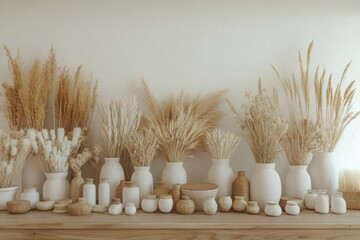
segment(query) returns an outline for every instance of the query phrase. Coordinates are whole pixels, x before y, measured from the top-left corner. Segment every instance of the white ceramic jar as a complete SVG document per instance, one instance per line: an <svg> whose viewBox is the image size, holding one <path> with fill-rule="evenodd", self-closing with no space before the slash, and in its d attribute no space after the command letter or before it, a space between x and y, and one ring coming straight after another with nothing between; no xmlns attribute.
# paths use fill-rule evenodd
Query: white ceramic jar
<svg viewBox="0 0 360 240"><path fill-rule="evenodd" d="M118 185L120 181L125 179L124 171L119 161L119 158L105 158L105 163L102 167L100 173L100 179L103 178L107 178L107 180L110 186L110 197L115 199L116 195L116 190Z"/></svg>
<svg viewBox="0 0 360 240"><path fill-rule="evenodd" d="M337 192L332 196L331 205L331 212L337 214L345 214L347 208L345 199L343 197L342 192Z"/></svg>
<svg viewBox="0 0 360 240"><path fill-rule="evenodd" d="M158 203L160 211L163 213L167 213L171 212L171 211L173 207L173 200L171 195L167 194L165 195L161 195Z"/></svg>
<svg viewBox="0 0 360 240"><path fill-rule="evenodd" d="M307 171L307 166L299 166L291 165L286 175L285 188L285 196L289 196L296 197L303 199L306 194L308 189L311 189L311 180L310 176Z"/></svg>
<svg viewBox="0 0 360 240"><path fill-rule="evenodd" d="M83 198L85 198L87 203L92 206L96 205L96 185L93 183L94 179L92 178L86 178L85 183L83 187Z"/></svg>
<svg viewBox="0 0 360 240"><path fill-rule="evenodd" d="M134 183L130 182L125 182L125 185L122 190L122 203L125 207L127 203L135 203L136 208L138 209L140 204L139 195L139 189Z"/></svg>
<svg viewBox="0 0 360 240"><path fill-rule="evenodd" d="M278 202L273 201L269 201L266 206L264 210L265 214L269 216L276 217L281 216L282 212L282 210Z"/></svg>
<svg viewBox="0 0 360 240"><path fill-rule="evenodd" d="M127 203L125 209L125 213L130 216L131 216L135 215L137 210L135 204L136 203Z"/></svg>
<svg viewBox="0 0 360 240"><path fill-rule="evenodd" d="M299 215L300 211L300 206L299 208L298 202L294 201L287 201L287 204L285 208L285 212L289 215L291 215L295 216Z"/></svg>
<svg viewBox="0 0 360 240"><path fill-rule="evenodd" d="M141 167L134 167L135 170L131 177L131 182L132 182L137 186L139 187L140 200L141 202L145 195L148 195L152 193L153 191L153 177L150 171L150 166L143 166Z"/></svg>
<svg viewBox="0 0 360 240"><path fill-rule="evenodd" d="M141 207L143 211L149 213L156 212L158 207L158 199L155 194L148 194L150 195L146 195L141 202Z"/></svg>
<svg viewBox="0 0 360 240"><path fill-rule="evenodd" d="M260 208L257 202L255 201L249 201L246 209L246 212L250 214L258 214L260 212Z"/></svg>
<svg viewBox="0 0 360 240"><path fill-rule="evenodd" d="M315 204L317 196L317 192L316 189L309 189L308 191L307 189L307 194L305 195L304 202L305 207L310 210L314 210L315 208Z"/></svg>
<svg viewBox="0 0 360 240"><path fill-rule="evenodd" d="M163 182L167 182L169 184L169 188L172 189L173 184L186 184L187 182L187 175L186 171L183 166L183 162L167 162L164 164L166 164L165 168L162 173L162 180Z"/></svg>
<svg viewBox="0 0 360 240"><path fill-rule="evenodd" d="M16 196L16 192L18 187L16 186L14 187L4 188L0 188L0 210L6 210L7 208L7 202L10 201L15 200Z"/></svg>
<svg viewBox="0 0 360 240"><path fill-rule="evenodd" d="M229 196L221 196L219 200L219 203L220 211L225 212L227 212L231 210L232 204L232 198Z"/></svg>
<svg viewBox="0 0 360 240"><path fill-rule="evenodd" d="M318 195L315 202L315 210L317 213L321 213L324 214L329 213L329 199L325 192L321 191L322 192L318 192Z"/></svg>
<svg viewBox="0 0 360 240"><path fill-rule="evenodd" d="M109 207L108 211L110 215L117 215L121 214L123 206L120 202L121 201L119 201L111 203L110 207Z"/></svg>
<svg viewBox="0 0 360 240"><path fill-rule="evenodd" d="M232 187L234 178L234 174L233 170L230 165L230 159L212 159L212 164L208 172L208 181L211 183L218 185L218 188L217 199L222 196L232 196Z"/></svg>
<svg viewBox="0 0 360 240"><path fill-rule="evenodd" d="M99 190L98 194L99 205L101 205L107 208L110 206L110 186L106 178L102 178L99 184Z"/></svg>
<svg viewBox="0 0 360 240"><path fill-rule="evenodd" d="M218 206L216 202L214 197L210 197L206 199L205 200L203 203L203 210L205 214L212 215L216 214Z"/></svg>
<svg viewBox="0 0 360 240"><path fill-rule="evenodd" d="M268 201L279 202L281 197L281 183L280 178L278 174L275 169L275 163L265 164L258 164L257 162L255 170L251 176L250 187L250 197L252 201L257 201L260 209L264 209Z"/></svg>
<svg viewBox="0 0 360 240"><path fill-rule="evenodd" d="M247 207L247 203L244 196L235 196L234 199L232 207L234 211L241 212L245 211Z"/></svg>
<svg viewBox="0 0 360 240"><path fill-rule="evenodd" d="M46 180L43 186L43 198L46 198L52 201L58 201L69 198L70 196L70 184L67 178L68 173L66 172L64 173L45 173L46 177Z"/></svg>
<svg viewBox="0 0 360 240"><path fill-rule="evenodd" d="M26 200L30 201L31 209L35 209L36 203L40 201L40 195L38 191L37 193L36 187L31 187L29 188L25 188L23 192L21 195L20 199L22 200Z"/></svg>

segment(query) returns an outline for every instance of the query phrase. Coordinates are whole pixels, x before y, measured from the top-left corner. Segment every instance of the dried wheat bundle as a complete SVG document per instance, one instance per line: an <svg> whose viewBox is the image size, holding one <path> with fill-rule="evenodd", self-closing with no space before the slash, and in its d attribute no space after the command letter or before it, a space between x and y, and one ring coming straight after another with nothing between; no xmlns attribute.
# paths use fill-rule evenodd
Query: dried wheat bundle
<svg viewBox="0 0 360 240"><path fill-rule="evenodd" d="M197 151L204 149L204 140L206 133L214 128L223 114L218 108L222 100L225 91L220 91L202 98L199 96L194 98L187 95L182 92L178 97L172 97L162 104L157 101L144 81L143 86L151 112L151 116L147 118L147 123L157 135L160 151L168 162L182 162Z"/></svg>
<svg viewBox="0 0 360 240"><path fill-rule="evenodd" d="M206 135L206 148L209 152L212 158L215 159L230 159L230 158L240 144L241 142L241 138L240 134L233 132L226 132L220 129L213 129L215 130L209 131Z"/></svg>
<svg viewBox="0 0 360 240"><path fill-rule="evenodd" d="M4 49L8 60L9 68L11 72L13 82L13 86L5 82L1 84L5 92L1 94L1 98L4 104L6 117L7 118L10 129L14 131L18 131L24 127L25 121L25 117L21 100L19 90L22 87L24 75L23 77L22 63L20 55L18 50L15 59L12 55L9 49L4 45Z"/></svg>
<svg viewBox="0 0 360 240"><path fill-rule="evenodd" d="M276 68L272 66L282 84L286 98L289 114L288 122L289 126L287 132L282 138L282 145L290 165L307 165L309 153L319 150L320 145L323 141L321 132L317 125L311 120L310 111L310 97L309 74L309 69L312 47L313 43L311 43L308 48L307 57L306 68L303 67L302 57L299 51L300 79L300 85L298 84L294 74L293 74L291 79L282 78Z"/></svg>
<svg viewBox="0 0 360 240"><path fill-rule="evenodd" d="M26 134L25 136L25 131L13 131L10 135L0 130L0 187L3 188L11 187L15 186L19 177L22 173L22 170L27 160L31 155L31 144L30 140Z"/></svg>
<svg viewBox="0 0 360 240"><path fill-rule="evenodd" d="M348 169L344 169L340 171L339 180L339 191L343 192L352 193L360 192L360 170Z"/></svg>
<svg viewBox="0 0 360 240"><path fill-rule="evenodd" d="M33 146L34 151L40 159L42 170L46 173L53 173L68 172L69 167L69 163L68 161L71 156L73 152L77 152L83 141L84 137L80 128L75 128L72 133L72 139L69 139L66 135L64 128L58 128L56 133L54 129L50 130L44 129L41 131L36 131L33 129L29 129L29 136Z"/></svg>
<svg viewBox="0 0 360 240"><path fill-rule="evenodd" d="M144 128L136 133L131 135L126 138L125 145L130 155L133 166L137 167L142 166L150 166L151 163L156 153L159 146L156 135L152 130L147 128Z"/></svg>
<svg viewBox="0 0 360 240"><path fill-rule="evenodd" d="M107 150L108 157L120 157L123 152L125 140L127 136L134 134L137 130L139 126L141 118L141 112L139 112L137 103L136 96L128 96L120 100L110 100L104 101L102 105L100 105L99 117L100 123L100 128L106 150Z"/></svg>
<svg viewBox="0 0 360 240"><path fill-rule="evenodd" d="M247 104L242 105L242 113L236 111L235 107L227 100L228 103L231 109L235 114L235 118L240 127L241 134L245 137L249 144L255 159L256 163L272 163L277 157L281 140L287 131L288 126L285 120L281 119L277 114L278 106L278 97L276 91L274 91L272 100L266 93L263 92L260 79L259 84L257 96L252 96L248 93L246 94L249 100Z"/></svg>

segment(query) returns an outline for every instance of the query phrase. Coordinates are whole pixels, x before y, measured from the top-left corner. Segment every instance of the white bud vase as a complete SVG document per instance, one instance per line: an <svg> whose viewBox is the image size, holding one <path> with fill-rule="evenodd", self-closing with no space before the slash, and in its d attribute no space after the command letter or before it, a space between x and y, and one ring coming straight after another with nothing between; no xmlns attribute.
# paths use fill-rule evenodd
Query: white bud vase
<svg viewBox="0 0 360 240"><path fill-rule="evenodd" d="M338 170L336 167L334 160L334 154L331 152L318 152L313 154L313 158L309 165L308 169L311 179L312 184L312 188L317 189L326 189L330 199L333 195L333 194L337 192L338 188Z"/></svg>
<svg viewBox="0 0 360 240"><path fill-rule="evenodd" d="M279 202L281 197L281 181L279 176L275 169L275 163L262 164L256 163L256 167L251 177L250 186L250 197L252 201L257 201L259 206L261 210L265 210L264 209L266 205L269 201Z"/></svg>
<svg viewBox="0 0 360 240"><path fill-rule="evenodd" d="M166 166L162 173L162 181L167 182L169 185L170 190L174 184L183 184L187 183L187 175L185 170L183 166L183 162L166 162Z"/></svg>
<svg viewBox="0 0 360 240"><path fill-rule="evenodd" d="M99 202L99 205L101 205L107 208L110 206L110 186L106 178L102 178L100 183L99 184L99 190L98 194L99 194L98 198Z"/></svg>
<svg viewBox="0 0 360 240"><path fill-rule="evenodd" d="M67 178L68 173L66 172L64 173L45 173L47 179L46 180L43 186L43 198L48 198L48 200L55 201L59 201L70 197L70 184Z"/></svg>
<svg viewBox="0 0 360 240"><path fill-rule="evenodd" d="M150 171L150 166L140 166L138 167L134 167L135 170L131 177L131 182L132 182L139 188L140 198L140 202L141 202L143 198L147 195L151 194L153 191L153 177Z"/></svg>
<svg viewBox="0 0 360 240"><path fill-rule="evenodd" d="M118 185L120 181L125 179L124 171L120 163L119 162L119 158L105 158L105 163L102 167L100 173L100 179L103 178L107 178L107 180L110 186L110 198L115 198L116 196L116 190Z"/></svg>
<svg viewBox="0 0 360 240"><path fill-rule="evenodd" d="M220 196L232 196L232 187L234 179L234 173L230 165L230 159L212 159L212 164L208 172L208 181L211 183L218 185L219 188L216 199L219 199Z"/></svg>
<svg viewBox="0 0 360 240"><path fill-rule="evenodd" d="M306 170L307 166L300 166L290 165L286 176L285 187L285 196L297 197L303 199L304 199L308 189L311 189L311 180L310 176Z"/></svg>
<svg viewBox="0 0 360 240"><path fill-rule="evenodd" d="M83 198L87 199L86 200L86 203L92 206L96 205L96 185L93 183L94 179L92 178L87 178L86 180L85 178L85 183L83 186Z"/></svg>

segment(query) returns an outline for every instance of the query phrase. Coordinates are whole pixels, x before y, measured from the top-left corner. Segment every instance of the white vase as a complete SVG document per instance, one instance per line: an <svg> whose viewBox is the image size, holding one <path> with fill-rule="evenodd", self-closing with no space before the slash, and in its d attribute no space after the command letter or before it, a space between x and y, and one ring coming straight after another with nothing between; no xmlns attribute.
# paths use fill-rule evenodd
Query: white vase
<svg viewBox="0 0 360 240"><path fill-rule="evenodd" d="M31 209L35 209L36 203L40 201L40 195L36 188L34 187L30 188L25 188L23 192L21 195L20 199L22 200L26 200L30 201Z"/></svg>
<svg viewBox="0 0 360 240"><path fill-rule="evenodd" d="M332 196L331 205L331 212L337 214L345 214L346 212L347 207L346 206L346 202L341 192L337 192Z"/></svg>
<svg viewBox="0 0 360 240"><path fill-rule="evenodd" d="M337 192L339 184L338 179L338 171L335 164L334 159L333 160L334 154L331 152L318 152L313 154L313 158L309 165L308 170L311 178L312 188L317 189L326 189L330 199L335 192Z"/></svg>
<svg viewBox="0 0 360 240"><path fill-rule="evenodd" d="M122 190L122 203L125 207L127 203L135 203L136 208L138 209L140 204L139 197L139 188L133 183L128 182L130 183L126 184Z"/></svg>
<svg viewBox="0 0 360 240"><path fill-rule="evenodd" d="M234 173L230 165L230 159L212 159L212 164L208 172L208 181L217 185L218 185L219 189L217 195L217 199L221 196L232 196L232 186L234 179Z"/></svg>
<svg viewBox="0 0 360 240"><path fill-rule="evenodd" d="M24 167L22 173L22 179L21 181L22 185L22 189L33 187L37 187L35 188L40 191L38 192L42 195L42 191L43 185L46 179L46 177L42 170L40 166L39 160L38 160L36 155L32 155L27 162Z"/></svg>
<svg viewBox="0 0 360 240"><path fill-rule="evenodd" d="M257 163L255 170L251 176L250 187L250 197L252 201L257 201L260 208L263 210L268 202L271 201L275 202L279 202L281 197L281 181L279 176L275 169L275 163L261 164Z"/></svg>
<svg viewBox="0 0 360 240"><path fill-rule="evenodd" d="M214 197L210 197L206 199L205 199L203 203L203 209L204 213L208 215L212 215L216 214L218 208L218 204L216 202Z"/></svg>
<svg viewBox="0 0 360 240"><path fill-rule="evenodd" d="M0 210L6 210L7 208L7 202L10 201L15 200L16 196L16 192L18 187L16 186L12 187L4 188L0 188Z"/></svg>
<svg viewBox="0 0 360 240"><path fill-rule="evenodd" d="M86 203L92 206L96 205L96 185L93 183L94 179L92 178L87 178L85 179L85 183L83 186L83 198L87 199L86 200Z"/></svg>
<svg viewBox="0 0 360 240"><path fill-rule="evenodd" d="M131 177L131 182L133 182L139 189L140 201L147 195L151 194L153 191L153 177L150 171L150 166L145 166L141 167L134 167L135 170Z"/></svg>
<svg viewBox="0 0 360 240"><path fill-rule="evenodd" d="M166 194L161 196L158 202L159 210L163 213L170 213L173 207L173 200L171 195Z"/></svg>
<svg viewBox="0 0 360 240"><path fill-rule="evenodd" d="M272 217L276 217L281 216L282 212L282 211L281 207L280 207L278 202L269 201L266 206L264 210L265 214Z"/></svg>
<svg viewBox="0 0 360 240"><path fill-rule="evenodd" d="M43 186L43 198L47 198L52 201L59 201L70 197L70 184L67 178L68 173L66 172L64 173L45 173L47 179L46 180Z"/></svg>
<svg viewBox="0 0 360 240"><path fill-rule="evenodd" d="M220 211L225 212L227 212L231 210L233 202L232 203L232 198L229 196L221 196L219 200L219 203Z"/></svg>
<svg viewBox="0 0 360 240"><path fill-rule="evenodd" d="M306 170L307 166L299 166L291 165L286 175L285 188L285 196L297 197L303 199L304 199L308 189L311 189L311 180L310 176Z"/></svg>
<svg viewBox="0 0 360 240"><path fill-rule="evenodd" d="M107 208L110 206L110 186L106 178L103 178L99 184L99 194L98 198L99 202L99 205L101 205Z"/></svg>
<svg viewBox="0 0 360 240"><path fill-rule="evenodd" d="M103 178L107 178L107 180L110 186L110 198L115 198L116 196L116 190L118 185L120 181L125 179L124 171L120 163L119 162L119 158L105 158L105 163L102 167L100 173L100 179Z"/></svg>
<svg viewBox="0 0 360 240"><path fill-rule="evenodd" d="M135 204L136 203L127 203L125 209L125 213L130 216L131 216L135 215L137 210Z"/></svg>
<svg viewBox="0 0 360 240"><path fill-rule="evenodd" d="M183 184L187 183L187 175L185 170L183 166L183 162L166 162L166 166L162 173L162 181L167 182L169 185L170 190L174 184Z"/></svg>
<svg viewBox="0 0 360 240"><path fill-rule="evenodd" d="M325 192L319 192L315 202L315 212L323 214L329 213L329 199Z"/></svg>
<svg viewBox="0 0 360 240"><path fill-rule="evenodd" d="M285 208L285 212L289 215L295 216L299 215L300 211L300 208L297 202L295 201L287 201L286 207Z"/></svg>

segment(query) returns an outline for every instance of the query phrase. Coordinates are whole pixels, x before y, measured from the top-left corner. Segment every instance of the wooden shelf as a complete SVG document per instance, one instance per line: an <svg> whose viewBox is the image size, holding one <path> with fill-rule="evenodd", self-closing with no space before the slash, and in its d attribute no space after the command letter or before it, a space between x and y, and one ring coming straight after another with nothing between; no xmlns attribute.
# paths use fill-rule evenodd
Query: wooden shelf
<svg viewBox="0 0 360 240"><path fill-rule="evenodd" d="M299 216L289 216L284 213L281 217L268 217L263 214L257 215L250 215L243 213L229 212L208 216L200 212L193 215L185 216L173 213L169 214L155 213L144 213L140 211L134 216L127 216L124 212L118 216L111 216L107 214L95 213L89 216L79 217L72 217L65 214L55 214L48 212L33 211L22 215L12 215L3 210L0 214L0 239L120 239L233 239L237 238L246 239L262 238L279 239L305 239L309 238L324 239L360 239L360 211L350 211L344 215L327 214L323 215L308 211L302 211Z"/></svg>

